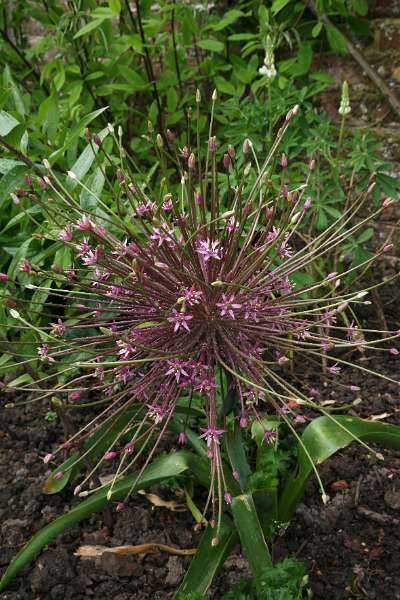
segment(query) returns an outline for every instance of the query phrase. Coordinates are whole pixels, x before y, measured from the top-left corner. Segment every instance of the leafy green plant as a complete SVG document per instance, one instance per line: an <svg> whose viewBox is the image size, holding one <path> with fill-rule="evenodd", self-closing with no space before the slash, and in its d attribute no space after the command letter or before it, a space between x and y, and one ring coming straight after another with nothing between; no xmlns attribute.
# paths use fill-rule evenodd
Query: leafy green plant
<svg viewBox="0 0 400 600"><path fill-rule="evenodd" d="M47 160L42 179L54 201L44 204L41 192L32 186L31 197L46 213L45 238L69 250L72 258L65 268L57 270L52 288L46 266L24 259L20 268L23 278L3 272L4 313L21 332L29 331L33 338L25 342L30 352L7 351L19 359L18 367L36 366L35 377L14 380L7 386L67 410L100 405L100 413L68 440L69 457L53 471L45 486L45 493L56 493L73 481L76 496L87 498L36 534L11 563L0 584L2 590L31 558L63 530L113 501L118 511L135 490L174 478L185 486L187 503L199 529L205 527L195 556L176 594L205 593L238 540L252 569L253 580L245 592L260 598L297 598L301 593L303 571L291 561L274 567L268 544L290 521L310 474L316 475L324 502L328 499L316 466L353 441L400 448L400 427L329 412L314 399L303 377L291 378L288 366L296 373L297 361L306 359L320 368L332 387L349 362L344 352L378 347L395 356L398 330L379 338L349 319L369 290L358 290L347 278L353 271L364 270L388 247L385 242L377 254L354 266L338 265L338 272L324 272L319 257L333 252L363 231L369 219L382 213L392 202L386 199L370 215L356 222L353 216L370 201L372 183L348 200L346 212L321 232L305 236L299 225L315 212L308 194L318 173L312 160L300 170L306 180L284 182L286 161L280 154L282 140L297 118L299 107L290 108L267 156L261 162L247 139L239 153L231 146L221 149L213 129L218 97L213 92L207 140L203 144L199 128L191 149L165 145L161 134L150 135L157 164L149 176L124 147L122 133L110 126L97 141L87 132L88 150L64 176ZM46 311L39 323L18 294L19 287L28 294L44 293ZM87 483L104 463L118 460L112 483L93 488ZM165 434L176 437L193 449L154 456ZM104 188L93 190L90 170L103 176ZM313 282L298 277L316 261ZM53 463L66 443L43 457L46 464ZM200 486L208 492L205 503L193 491ZM357 362L355 368L380 376ZM308 413L316 410L324 415L314 420ZM82 392L88 392L89 402L81 401ZM269 184L280 179L279 189Z"/></svg>

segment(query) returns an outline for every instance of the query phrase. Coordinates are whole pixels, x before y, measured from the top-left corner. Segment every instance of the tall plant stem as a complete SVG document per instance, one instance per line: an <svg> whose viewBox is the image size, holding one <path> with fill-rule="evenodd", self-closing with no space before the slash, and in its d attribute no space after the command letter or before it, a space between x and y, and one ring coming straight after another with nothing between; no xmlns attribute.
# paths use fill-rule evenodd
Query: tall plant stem
<svg viewBox="0 0 400 600"><path fill-rule="evenodd" d="M172 38L174 54L174 58L176 71L181 98L183 97L183 90L180 71L177 49L175 30L175 16L176 0L173 0L173 8L171 14L171 24Z"/></svg>
<svg viewBox="0 0 400 600"><path fill-rule="evenodd" d="M140 4L139 0L135 0L136 14L139 31L145 55L145 66L149 82L151 83L153 90L153 95L157 105L158 115L157 119L159 130L168 148L168 141L164 133L163 111L154 74L153 67L149 52L147 46L147 44L142 22L140 8ZM132 20L134 21L131 11L129 11ZM128 0L126 0L126 4L129 5Z"/></svg>

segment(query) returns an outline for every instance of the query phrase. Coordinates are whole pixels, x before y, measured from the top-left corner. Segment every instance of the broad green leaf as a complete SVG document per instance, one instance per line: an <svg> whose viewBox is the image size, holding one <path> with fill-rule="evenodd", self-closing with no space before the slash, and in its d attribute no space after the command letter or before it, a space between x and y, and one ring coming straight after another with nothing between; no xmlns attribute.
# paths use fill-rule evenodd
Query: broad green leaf
<svg viewBox="0 0 400 600"><path fill-rule="evenodd" d="M225 437L227 450L232 469L232 471L237 471L239 475L239 483L242 491L246 491L248 484L248 479L250 475L250 468L248 464L244 447L241 430L239 423L235 420L234 431L228 431Z"/></svg>
<svg viewBox="0 0 400 600"><path fill-rule="evenodd" d="M26 111L25 112L25 107L22 95L17 85L12 77L10 70L8 65L4 68L4 73L3 77L5 86L7 86L11 89L11 93L13 98L15 108L17 112L24 116Z"/></svg>
<svg viewBox="0 0 400 600"><path fill-rule="evenodd" d="M66 513L56 519L35 534L25 546L19 551L6 570L0 582L0 591L3 591L17 574L34 556L63 531L99 510L109 503L107 499L108 486L98 491ZM192 455L184 451L180 451L158 458L146 469L140 477L134 474L119 482L113 489L112 502L122 500L130 490L144 489L168 479L178 477L190 469Z"/></svg>
<svg viewBox="0 0 400 600"><path fill-rule="evenodd" d="M211 51L214 52L223 52L225 47L223 43L219 41L212 39L204 39L206 40L201 40L197 42L197 46L205 50Z"/></svg>
<svg viewBox="0 0 400 600"><path fill-rule="evenodd" d="M368 12L368 0L352 0L352 4L355 11L359 14L363 16L366 16Z"/></svg>
<svg viewBox="0 0 400 600"><path fill-rule="evenodd" d="M73 190L84 177L87 173L92 165L99 148L96 144L93 144L93 150L91 144L89 143L75 162L72 166L70 170L76 175L76 179L67 178L66 186L69 190ZM108 136L109 132L108 128L105 128L98 134L101 141L102 141Z"/></svg>
<svg viewBox="0 0 400 600"><path fill-rule="evenodd" d="M223 29L232 24L239 18L245 14L241 11L236 9L232 9L232 10L227 11L223 16L221 20L219 20L216 24L211 26L212 29L218 31Z"/></svg>
<svg viewBox="0 0 400 600"><path fill-rule="evenodd" d="M326 30L328 42L331 48L335 51L341 54L345 54L348 52L346 40L340 31L336 27L330 26L326 26Z"/></svg>
<svg viewBox="0 0 400 600"><path fill-rule="evenodd" d="M391 448L400 449L400 426L396 425L365 420L355 417L337 415L333 416L321 416L310 423L304 430L301 440L315 465L319 465L336 452L354 441L354 436L366 442L373 442ZM298 450L298 465L286 484L281 497L279 507L279 519L284 522L290 520L303 493L307 480L313 469L309 459L303 448L299 443Z"/></svg>
<svg viewBox="0 0 400 600"><path fill-rule="evenodd" d="M12 130L20 124L15 118L4 110L0 110L0 135L4 137L8 135Z"/></svg>
<svg viewBox="0 0 400 600"><path fill-rule="evenodd" d="M104 21L104 17L96 19L95 19L91 21L85 25L75 34L73 39L76 39L85 35L86 35L101 26Z"/></svg>
<svg viewBox="0 0 400 600"><path fill-rule="evenodd" d="M222 566L231 551L238 540L238 536L231 520L227 515L223 515L220 528L217 545L212 545L212 541L216 534L216 530L208 526L203 534L195 556L192 560L189 568L175 596L175 598L182 594L188 594L191 592L205 593L210 586L214 578Z"/></svg>
<svg viewBox="0 0 400 600"><path fill-rule="evenodd" d="M217 77L216 76L215 81L216 88L220 91L229 95L234 96L237 94L237 90L231 82L227 80L222 77Z"/></svg>
<svg viewBox="0 0 400 600"><path fill-rule="evenodd" d="M17 166L24 166L24 163L20 161L12 159L0 159L0 174L4 175L10 171L12 169Z"/></svg>
<svg viewBox="0 0 400 600"><path fill-rule="evenodd" d="M312 37L314 38L318 37L321 32L323 26L323 22L319 22L313 27L312 32Z"/></svg>
<svg viewBox="0 0 400 600"><path fill-rule="evenodd" d="M99 109L94 111L90 113L81 119L81 121L74 126L68 136L63 146L58 150L50 155L49 159L51 163L54 163L65 151L79 136L88 124L95 119L106 110L108 109L108 106Z"/></svg>
<svg viewBox="0 0 400 600"><path fill-rule="evenodd" d="M262 576L265 569L272 566L272 561L264 536L263 531L257 513L252 495L248 493L233 498L231 507L234 519L234 522L238 532L243 550L249 562L250 566L257 588L261 592L259 584Z"/></svg>
<svg viewBox="0 0 400 600"><path fill-rule="evenodd" d="M80 195L80 205L82 209L94 211L100 217L104 212L101 208L97 206L97 202L95 196L100 197L105 183L105 178L101 169L97 168L86 180L86 187L91 190L92 193L89 193L86 189L82 188Z"/></svg>
<svg viewBox="0 0 400 600"><path fill-rule="evenodd" d="M18 188L23 184L25 175L29 170L26 165L17 165L9 171L1 178L0 193L0 208L3 203L9 196L11 192L15 192L17 188Z"/></svg>
<svg viewBox="0 0 400 600"><path fill-rule="evenodd" d="M277 14L286 6L292 1L290 0L274 0L272 4L272 12L274 16Z"/></svg>
<svg viewBox="0 0 400 600"><path fill-rule="evenodd" d="M113 13L118 14L121 12L121 4L120 0L108 0L108 4Z"/></svg>

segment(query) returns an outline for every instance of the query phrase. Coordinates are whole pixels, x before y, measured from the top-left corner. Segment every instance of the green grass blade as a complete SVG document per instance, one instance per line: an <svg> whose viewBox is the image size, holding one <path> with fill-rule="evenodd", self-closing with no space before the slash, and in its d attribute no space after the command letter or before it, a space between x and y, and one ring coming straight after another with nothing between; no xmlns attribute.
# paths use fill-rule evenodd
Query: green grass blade
<svg viewBox="0 0 400 600"><path fill-rule="evenodd" d="M315 465L320 464L339 450L345 447L354 441L354 436L365 442L372 442L383 446L400 449L400 426L384 423L364 420L359 418L339 415L333 417L321 416L310 423L304 431L301 439ZM298 464L292 475L288 480L280 498L279 509L279 520L284 522L290 520L303 493L308 478L312 471L312 466L303 448L299 444L298 453Z"/></svg>
<svg viewBox="0 0 400 600"><path fill-rule="evenodd" d="M223 515L220 531L218 545L212 546L211 541L215 534L215 530L208 526L203 534L195 556L192 560L189 568L176 594L175 599L180 595L195 592L204 594L207 590L235 544L237 543L238 539L237 533L231 520L227 515Z"/></svg>
<svg viewBox="0 0 400 600"><path fill-rule="evenodd" d="M244 495L234 497L231 506L235 525L239 534L242 547L245 553L250 565L257 589L260 587L261 579L266 569L272 566L272 561L264 536L263 531L257 513L253 499L251 494L242 494Z"/></svg>
<svg viewBox="0 0 400 600"><path fill-rule="evenodd" d="M82 502L67 513L57 518L35 534L13 559L0 581L0 592L5 589L10 582L24 566L28 562L46 545L59 534L63 531L104 507L108 502L106 497L109 485ZM191 468L191 456L189 452L182 451L159 457L146 469L137 481L133 489L143 489L172 477L177 477ZM134 474L114 485L112 501L121 500L130 489L138 474Z"/></svg>

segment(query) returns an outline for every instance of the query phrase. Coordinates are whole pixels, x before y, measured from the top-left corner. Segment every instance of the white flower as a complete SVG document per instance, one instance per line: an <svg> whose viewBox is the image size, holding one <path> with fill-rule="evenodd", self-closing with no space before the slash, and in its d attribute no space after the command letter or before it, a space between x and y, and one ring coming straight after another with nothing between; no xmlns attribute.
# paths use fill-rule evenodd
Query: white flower
<svg viewBox="0 0 400 600"><path fill-rule="evenodd" d="M277 72L274 64L273 64L269 67L268 67L264 64L263 66L258 69L259 73L269 78L269 79L273 79L277 74Z"/></svg>

